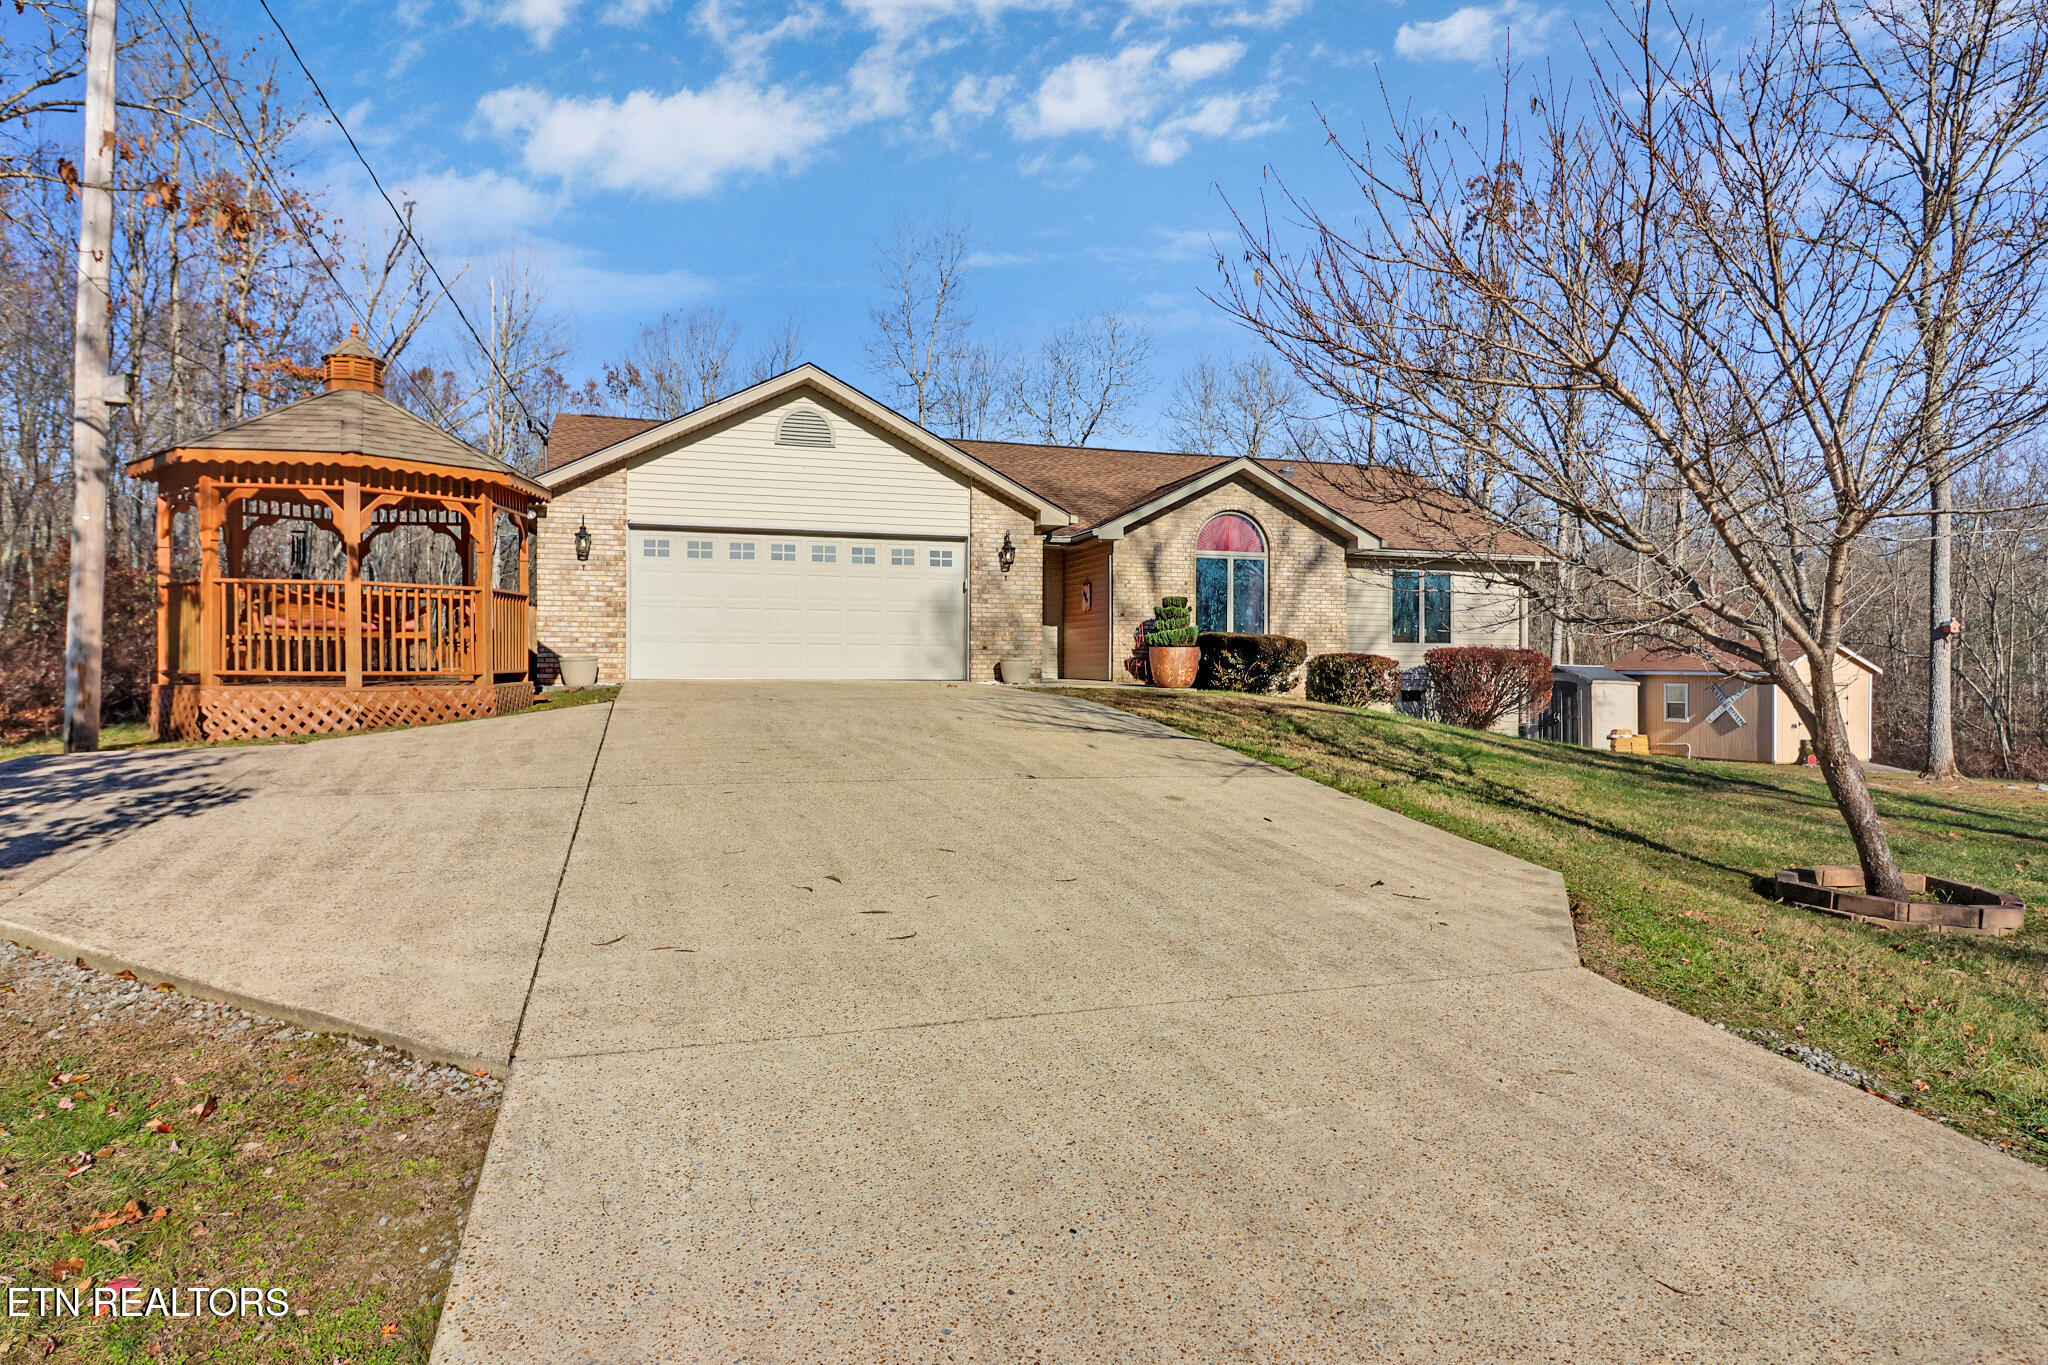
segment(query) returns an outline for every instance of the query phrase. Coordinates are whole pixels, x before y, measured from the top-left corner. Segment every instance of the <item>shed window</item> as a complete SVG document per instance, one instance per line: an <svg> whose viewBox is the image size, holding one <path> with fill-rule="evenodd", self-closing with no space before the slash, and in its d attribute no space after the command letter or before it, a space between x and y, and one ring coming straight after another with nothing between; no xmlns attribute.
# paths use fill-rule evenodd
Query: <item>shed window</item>
<svg viewBox="0 0 2048 1365"><path fill-rule="evenodd" d="M1397 643L1447 644L1451 642L1451 597L1450 574L1398 571L1393 574L1393 592L1391 608L1392 639Z"/></svg>
<svg viewBox="0 0 2048 1365"><path fill-rule="evenodd" d="M1196 628L1203 632L1263 633L1266 629L1267 605L1267 556L1264 535L1250 519L1237 513L1221 513L1205 524L1198 536L1196 551Z"/></svg>
<svg viewBox="0 0 2048 1365"><path fill-rule="evenodd" d="M1668 683L1663 685L1664 719L1668 721L1686 721L1690 719L1690 685L1686 683Z"/></svg>
<svg viewBox="0 0 2048 1365"><path fill-rule="evenodd" d="M822 413L810 408L796 408L784 415L779 424L776 441L778 445L804 447L833 447L834 441L831 426L828 420Z"/></svg>

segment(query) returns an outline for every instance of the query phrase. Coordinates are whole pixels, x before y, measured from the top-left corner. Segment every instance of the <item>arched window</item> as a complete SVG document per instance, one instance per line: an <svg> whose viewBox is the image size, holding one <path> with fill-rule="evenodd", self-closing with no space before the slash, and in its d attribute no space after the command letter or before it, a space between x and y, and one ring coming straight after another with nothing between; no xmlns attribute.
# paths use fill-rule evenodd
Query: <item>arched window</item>
<svg viewBox="0 0 2048 1365"><path fill-rule="evenodd" d="M1267 562L1265 538L1251 519L1236 513L1221 513L1205 524L1198 537L1196 549L1196 627L1201 631L1265 633L1267 617Z"/></svg>

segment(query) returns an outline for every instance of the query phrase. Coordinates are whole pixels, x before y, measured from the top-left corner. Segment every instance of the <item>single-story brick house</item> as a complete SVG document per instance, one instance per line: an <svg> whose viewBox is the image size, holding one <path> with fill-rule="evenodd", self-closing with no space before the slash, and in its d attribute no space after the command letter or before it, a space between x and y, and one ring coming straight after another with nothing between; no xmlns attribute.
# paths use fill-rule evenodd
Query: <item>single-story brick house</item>
<svg viewBox="0 0 2048 1365"><path fill-rule="evenodd" d="M769 678L992 679L1002 658L1025 658L1043 678L1128 679L1140 676L1139 633L1163 594L1194 598L1200 627L1297 635L1316 653L1359 649L1416 664L1437 644L1526 644L1529 612L1521 577L1544 558L1542 547L1505 532L1477 510L1394 473L1304 462L943 439L818 368L808 364L670 421L566 414L555 419L542 484L552 496L534 547L539 642L544 671L556 657L595 656L601 678Z"/></svg>
<svg viewBox="0 0 2048 1365"><path fill-rule="evenodd" d="M1657 749L1682 749L1689 757L1790 764L1799 760L1802 741L1811 738L1790 703L1778 695L1776 686L1756 667L1716 652L1659 644L1632 649L1611 667L1640 684L1640 730ZM1855 757L1868 763L1872 756L1874 680L1883 670L1847 648L1839 648L1834 676ZM1810 662L1788 640L1783 651L1803 680L1811 684Z"/></svg>

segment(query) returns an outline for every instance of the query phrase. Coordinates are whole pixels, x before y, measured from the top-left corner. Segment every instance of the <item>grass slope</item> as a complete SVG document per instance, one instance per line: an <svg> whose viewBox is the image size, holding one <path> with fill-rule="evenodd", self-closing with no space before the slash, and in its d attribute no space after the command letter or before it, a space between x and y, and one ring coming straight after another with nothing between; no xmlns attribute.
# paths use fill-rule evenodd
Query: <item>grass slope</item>
<svg viewBox="0 0 2048 1365"><path fill-rule="evenodd" d="M1856 862L1847 831L1818 775L1806 769L1633 757L1486 734L1385 714L1250 696L1091 689L1070 694L1148 717L1564 874L1585 965L1630 988L1707 1019L1774 1035L1773 1044L1817 1047L1867 1074L1905 1103L2033 1160L2048 1163L2048 794L1984 784L1932 785L1879 777L1876 797L1902 866L2016 892L2032 906L2025 930L2006 939L1871 928L1771 902L1761 879L1782 866Z"/></svg>
<svg viewBox="0 0 2048 1365"><path fill-rule="evenodd" d="M129 1280L149 1289L198 1286L281 1288L288 1296L288 1317L71 1317L56 1309L0 1319L0 1363L176 1365L181 1362L425 1365L463 1222L498 1105L498 1083L171 994L0 945L0 1285L0 1290L85 1289Z"/></svg>

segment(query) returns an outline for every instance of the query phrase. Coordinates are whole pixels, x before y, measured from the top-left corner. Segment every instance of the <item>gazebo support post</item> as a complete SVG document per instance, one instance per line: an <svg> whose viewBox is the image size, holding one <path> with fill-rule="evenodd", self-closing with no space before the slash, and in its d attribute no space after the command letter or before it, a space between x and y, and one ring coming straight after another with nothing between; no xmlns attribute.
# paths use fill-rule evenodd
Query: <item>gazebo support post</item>
<svg viewBox="0 0 2048 1365"><path fill-rule="evenodd" d="M211 479L201 478L197 490L197 516L200 551L200 622L201 640L199 682L202 691L218 686L225 632L224 604L221 600L219 561L223 515L219 489Z"/></svg>
<svg viewBox="0 0 2048 1365"><path fill-rule="evenodd" d="M477 621L474 635L477 657L474 662L475 681L480 687L495 682L493 627L495 612L495 537L497 510L495 501L487 495L479 503L473 561L472 580L477 588Z"/></svg>
<svg viewBox="0 0 2048 1365"><path fill-rule="evenodd" d="M166 487L159 491L155 509L156 554L157 648L156 686L160 690L170 685L173 660L171 634L171 577L173 570L173 512L170 489ZM159 690L158 705L168 703Z"/></svg>
<svg viewBox="0 0 2048 1365"><path fill-rule="evenodd" d="M362 492L360 482L352 478L344 481L342 512L339 520L345 555L343 604L344 620L344 686L351 691L363 688L364 630L361 569L362 565Z"/></svg>

